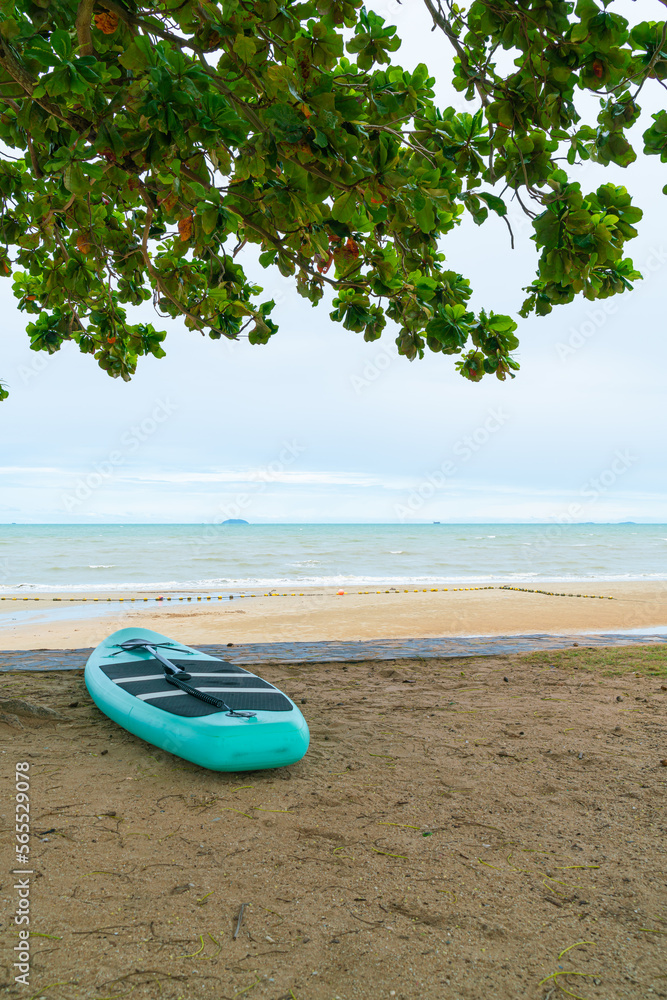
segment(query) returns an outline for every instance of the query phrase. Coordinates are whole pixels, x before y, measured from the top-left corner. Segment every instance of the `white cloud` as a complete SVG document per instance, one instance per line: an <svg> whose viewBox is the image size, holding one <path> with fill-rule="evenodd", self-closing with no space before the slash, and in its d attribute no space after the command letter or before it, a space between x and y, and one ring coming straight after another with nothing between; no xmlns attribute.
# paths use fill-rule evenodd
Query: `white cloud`
<svg viewBox="0 0 667 1000"><path fill-rule="evenodd" d="M184 471L129 474L121 477L126 482L188 484L227 484L250 485L262 483L280 483L288 485L316 485L377 487L385 485L381 478L361 473L338 471L306 471L286 470L274 471L267 467L247 470L233 470L210 472Z"/></svg>
<svg viewBox="0 0 667 1000"><path fill-rule="evenodd" d="M13 466L0 466L0 475L12 475L16 474L35 475L59 475L63 473L63 469L58 467L36 466L26 466L17 465Z"/></svg>

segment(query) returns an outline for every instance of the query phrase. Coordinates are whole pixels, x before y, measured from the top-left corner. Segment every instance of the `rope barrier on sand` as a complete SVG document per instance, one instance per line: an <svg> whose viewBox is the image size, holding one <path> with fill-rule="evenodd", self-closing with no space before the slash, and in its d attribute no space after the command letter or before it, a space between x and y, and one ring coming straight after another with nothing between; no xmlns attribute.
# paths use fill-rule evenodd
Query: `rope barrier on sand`
<svg viewBox="0 0 667 1000"><path fill-rule="evenodd" d="M615 599L608 595L580 594L557 592L549 592L541 590L517 587L511 587L507 585L503 585L495 589L512 590L540 594L550 596L555 596L602 599Z"/></svg>
<svg viewBox="0 0 667 1000"><path fill-rule="evenodd" d="M55 597L0 596L1 601L16 601L91 602L114 603L148 602L195 601L227 600L262 597L294 597L311 596L303 592L278 593L274 591L260 595L253 593L241 593L234 595L167 596L143 597L71 597L67 598ZM488 586L425 588L395 588L372 591L357 591L357 595L413 593L436 593L487 590L507 590L551 596L602 599L615 599L608 595L556 592L506 585ZM335 596L347 596L350 592L339 590Z"/></svg>
<svg viewBox="0 0 667 1000"><path fill-rule="evenodd" d="M401 592L406 593L448 592L486 590L509 590L540 594L547 596L582 597L600 599L614 599L610 596L606 595L596 595L550 592L542 590L519 587L512 587L508 585L500 585L498 586L488 585L483 587L433 588L424 588L411 590L405 589ZM358 591L358 594L381 593L400 593L400 590L389 590L379 591ZM345 592L340 591L337 593L342 596Z"/></svg>

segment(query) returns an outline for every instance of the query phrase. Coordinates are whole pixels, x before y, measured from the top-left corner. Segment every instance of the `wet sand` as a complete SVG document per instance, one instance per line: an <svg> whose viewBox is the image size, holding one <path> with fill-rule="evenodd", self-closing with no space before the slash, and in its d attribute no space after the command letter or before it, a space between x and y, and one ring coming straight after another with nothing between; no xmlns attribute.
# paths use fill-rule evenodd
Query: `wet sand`
<svg viewBox="0 0 667 1000"><path fill-rule="evenodd" d="M117 594L98 594L98 601L71 601L72 594L40 594L40 600L0 601L0 649L66 648L95 646L109 632L132 625L150 628L190 644L412 638L466 635L518 635L534 633L557 634L667 627L667 581L613 583L588 581L584 584L541 583L540 590L600 595L604 597L559 597L501 589L438 590L361 594L354 592L339 596L332 590L314 590L300 595L223 599L179 601L175 594L170 601L155 602L155 594L135 593L119 603ZM53 602L53 596L61 596L62 602ZM113 603L106 603L106 596L114 597Z"/></svg>

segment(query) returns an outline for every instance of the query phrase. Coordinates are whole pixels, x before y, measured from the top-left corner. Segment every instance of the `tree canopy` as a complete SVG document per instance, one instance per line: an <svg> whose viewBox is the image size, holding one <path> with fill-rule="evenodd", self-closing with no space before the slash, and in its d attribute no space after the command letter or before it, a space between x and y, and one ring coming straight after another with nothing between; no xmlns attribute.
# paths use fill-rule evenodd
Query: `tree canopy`
<svg viewBox="0 0 667 1000"><path fill-rule="evenodd" d="M130 379L142 354L162 357L165 334L150 323L134 321L127 309L152 299L156 310L213 339L243 337L262 345L277 331L270 302L242 267L242 248L255 244L262 267L277 267L314 306L332 289L331 317L370 342L380 337L388 319L398 326L397 350L412 360L427 350L453 355L460 374L476 382L486 374L514 377L517 323L509 316L469 309L470 281L447 265L442 240L468 212L480 226L491 211L507 221L508 199L515 199L530 217L540 262L520 315L545 314L580 293L592 300L625 291L640 276L624 252L641 216L625 188L608 182L587 193L568 174L568 166L589 159L626 166L637 157L626 133L641 113L637 100L647 81L666 87L666 23L629 21L612 11L613 0L478 0L461 6L447 0L423 0L446 45L453 47L453 85L471 101L470 114L436 106L428 67L405 71L397 63L400 41L393 26L356 0L164 0L158 3L112 0L0 0L0 275L10 277L33 349L54 352L71 340L112 376ZM644 133L643 151L667 161L667 112L660 111ZM600 98L597 122L583 122L580 104L588 91Z"/></svg>

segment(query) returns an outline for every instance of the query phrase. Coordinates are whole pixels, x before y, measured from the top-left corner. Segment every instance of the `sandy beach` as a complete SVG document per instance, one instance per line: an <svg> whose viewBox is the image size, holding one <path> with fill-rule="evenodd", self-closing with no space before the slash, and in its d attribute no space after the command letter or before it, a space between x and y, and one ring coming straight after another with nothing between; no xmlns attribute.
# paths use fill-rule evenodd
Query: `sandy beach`
<svg viewBox="0 0 667 1000"><path fill-rule="evenodd" d="M134 592L118 603L118 594L96 594L97 602L73 600L73 593L30 595L41 600L6 599L0 602L0 649L53 649L94 646L113 630L135 625L153 629L193 645L199 643L311 641L357 639L412 638L465 635L498 635L609 631L667 626L667 582L589 582L577 584L545 583L540 590L599 595L603 597L560 597L503 589L460 589L418 590L338 595L330 588L280 596L201 600L178 600L175 594L170 601L155 602L155 593Z"/></svg>
<svg viewBox="0 0 667 1000"><path fill-rule="evenodd" d="M275 771L223 774L206 771L147 744L108 720L90 700L81 670L2 673L0 756L3 781L12 795L15 760L29 764L32 834L30 995L60 1000L240 1000L482 1000L554 1000L559 993L594 1000L641 1000L667 997L661 960L667 915L655 875L663 863L666 778L667 644L582 648L517 655L316 663L266 662L257 670L298 702L311 728L311 748L300 763ZM160 601L139 591L122 602L70 600L70 593L0 603L0 648L22 650L94 647L110 631L136 623L195 645L608 631L656 628L667 624L667 584L599 583L566 590L597 597L564 597L500 589L338 594L330 590L265 597ZM10 852L14 806L2 816L1 835ZM23 993L5 962L4 989L18 1000ZM0 931L9 956L16 934L9 920ZM14 908L11 880L2 891L5 913Z"/></svg>
<svg viewBox="0 0 667 1000"><path fill-rule="evenodd" d="M311 725L311 748L300 763L280 770L227 775L205 771L141 741L112 723L89 701L81 671L3 674L3 691L15 718L0 723L1 772L10 795L16 760L29 763L31 818L31 975L29 989L13 986L5 957L6 995L72 1000L130 997L134 1000L471 1000L545 1000L562 994L596 1000L665 998L664 947L667 920L661 883L665 854L667 646L463 659L266 666L262 672L297 700ZM2 820L8 865L13 834L13 803ZM5 956L11 955L16 932L9 920L0 931ZM16 907L11 878L2 891L5 915ZM39 717L45 707L59 715Z"/></svg>

